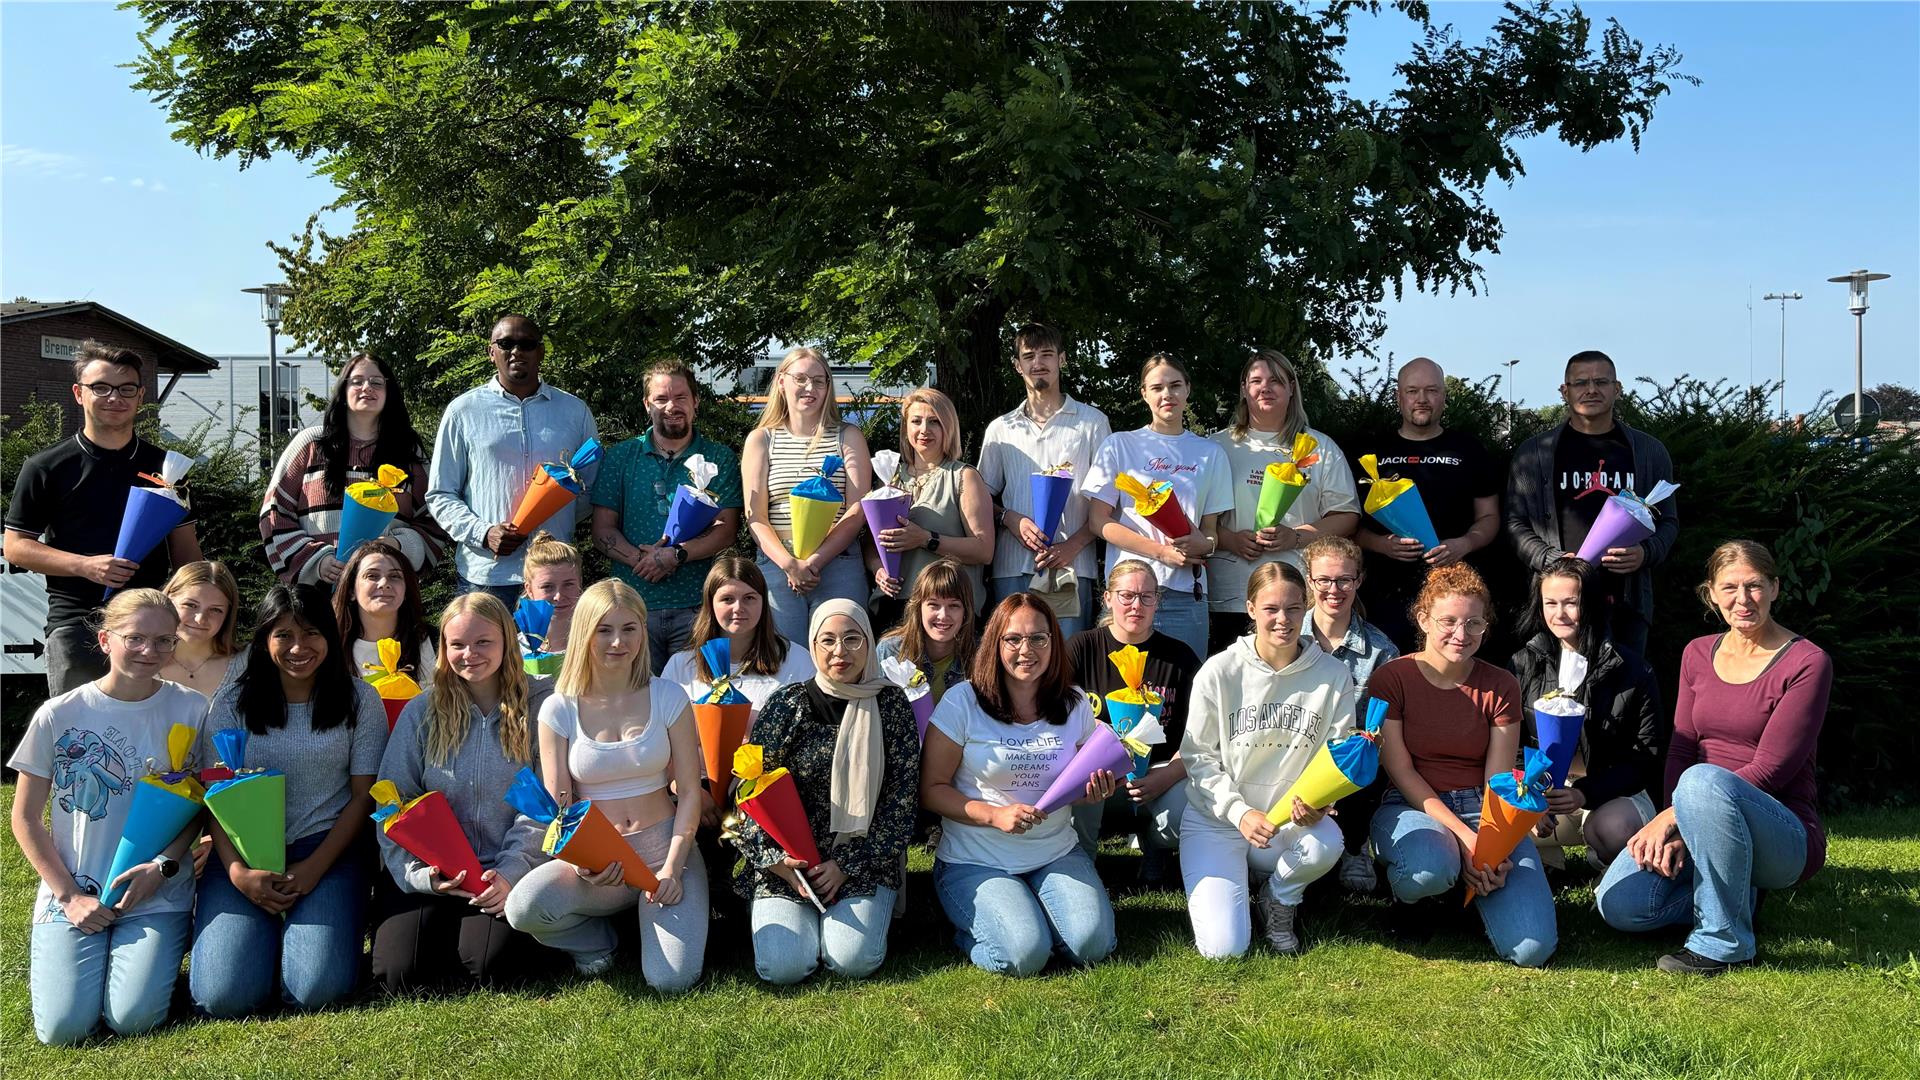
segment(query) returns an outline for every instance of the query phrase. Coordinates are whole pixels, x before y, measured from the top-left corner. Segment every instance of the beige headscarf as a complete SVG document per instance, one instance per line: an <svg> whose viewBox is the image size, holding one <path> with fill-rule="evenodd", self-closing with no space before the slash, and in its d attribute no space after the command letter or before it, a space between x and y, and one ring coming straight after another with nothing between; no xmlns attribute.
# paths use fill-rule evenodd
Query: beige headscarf
<svg viewBox="0 0 1920 1080"><path fill-rule="evenodd" d="M867 639L866 662L858 682L840 682L830 677L823 665L816 665L815 683L825 694L849 702L836 736L830 784L831 827L834 845L866 835L877 803L885 762L883 735L876 694L892 685L881 677L877 657L877 647L866 610L851 601L837 598L821 605L812 612L808 636L808 652L826 620L836 615L847 616Z"/></svg>

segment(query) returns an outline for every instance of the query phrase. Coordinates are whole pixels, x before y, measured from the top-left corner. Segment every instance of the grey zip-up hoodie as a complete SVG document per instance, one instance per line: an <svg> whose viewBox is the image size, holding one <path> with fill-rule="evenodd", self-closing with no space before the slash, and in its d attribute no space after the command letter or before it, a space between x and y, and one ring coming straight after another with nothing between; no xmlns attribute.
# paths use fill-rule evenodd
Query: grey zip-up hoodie
<svg viewBox="0 0 1920 1080"><path fill-rule="evenodd" d="M509 786L523 764L509 759L500 746L497 718L485 717L472 705L468 736L444 764L426 762L422 729L428 697L424 692L407 703L388 739L378 778L394 782L403 800L410 800L435 789L443 794L484 869L497 870L511 885L548 858L541 850L546 827L516 812L504 799ZM376 826L383 862L396 883L405 891L433 894L428 867L392 841ZM539 697L529 697L530 729L540 704ZM535 736L531 765L538 773L538 748Z"/></svg>

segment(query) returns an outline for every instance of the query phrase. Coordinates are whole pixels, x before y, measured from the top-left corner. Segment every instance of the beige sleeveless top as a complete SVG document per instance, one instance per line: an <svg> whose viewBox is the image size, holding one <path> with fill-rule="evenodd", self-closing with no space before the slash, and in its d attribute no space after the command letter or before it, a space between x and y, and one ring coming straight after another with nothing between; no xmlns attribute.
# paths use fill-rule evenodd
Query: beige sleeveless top
<svg viewBox="0 0 1920 1080"><path fill-rule="evenodd" d="M901 485L914 498L908 517L916 525L947 538L970 536L961 508L965 462L948 460L914 480ZM927 565L940 558L940 554L920 548L903 553L902 578L910 584ZM982 566L968 564L963 567L973 588L976 611L986 604Z"/></svg>

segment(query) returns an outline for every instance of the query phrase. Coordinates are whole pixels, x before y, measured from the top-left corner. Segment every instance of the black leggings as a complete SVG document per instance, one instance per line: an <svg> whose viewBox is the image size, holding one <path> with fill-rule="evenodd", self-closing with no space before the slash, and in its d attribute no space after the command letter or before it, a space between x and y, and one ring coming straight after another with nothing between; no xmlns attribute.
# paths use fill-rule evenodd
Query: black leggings
<svg viewBox="0 0 1920 1080"><path fill-rule="evenodd" d="M471 981L483 984L509 982L560 970L564 954L540 945L528 934L512 929L503 918L486 915L464 898L402 892L382 874L376 896L372 966L374 978L391 993L406 993L421 988Z"/></svg>

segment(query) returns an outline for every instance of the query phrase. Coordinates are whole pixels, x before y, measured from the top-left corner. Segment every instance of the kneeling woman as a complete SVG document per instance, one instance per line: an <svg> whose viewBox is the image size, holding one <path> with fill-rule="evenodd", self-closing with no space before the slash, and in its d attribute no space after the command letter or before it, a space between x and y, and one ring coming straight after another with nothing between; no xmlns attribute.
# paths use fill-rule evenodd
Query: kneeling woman
<svg viewBox="0 0 1920 1080"><path fill-rule="evenodd" d="M197 1007L215 1017L238 1017L268 1005L278 981L281 999L297 1009L321 1007L351 992L359 976L368 876L364 834L373 804L369 793L387 741L385 713L376 690L350 673L326 590L316 585L275 585L261 602L243 670L214 700L202 731L200 760L214 762L216 733L237 728L248 731L244 765L283 771L286 779L286 871L282 874L251 868L217 822L211 826L215 856L200 880L189 983Z"/></svg>
<svg viewBox="0 0 1920 1080"><path fill-rule="evenodd" d="M767 982L786 986L803 980L822 963L833 973L858 979L870 974L884 961L889 926L917 805L920 749L912 711L903 691L880 679L870 624L863 608L849 599L827 600L813 609L808 643L818 672L810 680L779 689L768 698L753 722L748 741L762 746L765 769L788 769L824 861L804 869L744 812L738 816L738 844L746 860L736 879L736 890L750 901L755 970ZM820 914L797 887L800 873L826 910Z"/></svg>
<svg viewBox="0 0 1920 1080"><path fill-rule="evenodd" d="M441 644L431 688L410 701L400 714L379 767L380 778L393 782L405 800L440 790L473 849L483 873L480 881L467 880L464 869L449 880L377 831L387 875L378 882L372 960L374 977L390 992L406 992L425 984L505 981L547 965L553 958L529 936L510 927L502 916L514 886L546 858L541 851L544 829L514 811L504 798L520 767L539 764L530 721L545 692L531 699L515 643L516 629L504 604L487 592L458 596L441 615Z"/></svg>
<svg viewBox="0 0 1920 1080"><path fill-rule="evenodd" d="M996 973L1028 975L1039 971L1057 949L1074 964L1089 965L1107 957L1116 946L1112 906L1089 853L1079 845L1070 811L1043 813L1035 807L1055 776L1093 732L1096 722L1084 693L1076 685L1052 609L1031 593L1014 593L999 604L986 625L969 683L950 688L934 713L927 733L921 777L924 805L947 820L936 855L934 883L942 905L956 928L956 941L978 967ZM1081 804L1101 803L1115 791L1115 775L1103 770L1086 777Z"/></svg>
<svg viewBox="0 0 1920 1080"><path fill-rule="evenodd" d="M1276 829L1267 816L1327 740L1343 738L1354 731L1355 691L1346 665L1320 648L1303 646L1299 637L1309 613L1305 580L1291 564L1270 561L1255 568L1248 581L1246 606L1254 631L1209 659L1195 676L1181 756L1187 764L1189 795L1181 827L1181 862L1197 949L1210 959L1243 955L1250 942L1249 871L1267 876L1257 895L1270 945L1285 955L1300 951L1295 916L1307 886L1336 867L1344 848L1341 830L1325 808L1314 810L1295 796L1285 809L1290 819Z"/></svg>
<svg viewBox="0 0 1920 1080"><path fill-rule="evenodd" d="M691 793L699 790L700 752L688 697L675 683L651 677L646 607L635 589L611 578L587 589L575 608L567 653L554 690L539 709L541 771L549 792L562 808L587 798L600 808L659 879L659 888L645 896L622 881L624 867L617 860L596 874L557 859L536 867L511 891L505 911L509 925L571 955L579 972L595 976L611 967L617 938L608 917L638 906L643 978L664 994L686 991L700 979L707 934L707 872L693 839L702 808L698 797L675 799L668 788Z"/></svg>
<svg viewBox="0 0 1920 1080"><path fill-rule="evenodd" d="M1476 895L1473 903L1498 954L1519 966L1544 966L1558 944L1553 897L1531 839L1523 839L1508 859L1486 870L1471 863L1486 779L1515 768L1521 736L1521 690L1512 675L1475 657L1490 624L1492 598L1475 570L1458 563L1430 573L1411 609L1423 640L1422 649L1375 669L1368 693L1389 703L1382 732L1381 763L1392 783L1371 823L1372 841L1397 901L1408 904L1446 893L1462 878Z"/></svg>
<svg viewBox="0 0 1920 1080"><path fill-rule="evenodd" d="M1658 959L1661 971L1713 976L1752 960L1758 948L1752 921L1757 889L1781 889L1809 879L1824 863L1826 840L1816 808L1815 755L1833 680L1832 660L1822 649L1772 620L1771 606L1779 594L1779 576L1771 553L1757 542L1736 539L1721 545L1710 557L1701 597L1728 626L1727 632L1694 639L1683 652L1672 739L1664 772L1669 805L1635 835L1609 867L1595 894L1601 915L1614 928L1630 931L1692 925L1683 949Z"/></svg>
<svg viewBox="0 0 1920 1080"><path fill-rule="evenodd" d="M178 645L179 618L167 596L153 588L120 591L106 604L97 628L98 647L108 660L108 674L42 704L33 714L8 764L20 774L11 809L11 831L41 882L30 909L29 992L35 1034L43 1044L79 1043L104 1023L124 1036L148 1031L166 1018L191 924L193 874L181 872L188 844L200 832L197 820L155 857L109 880L113 859L133 802L134 780L147 761L168 762L168 736L174 724L199 725L208 703L199 693L158 677ZM111 906L102 896L123 885L125 890ZM50 793L56 785L62 790L49 815Z"/></svg>

